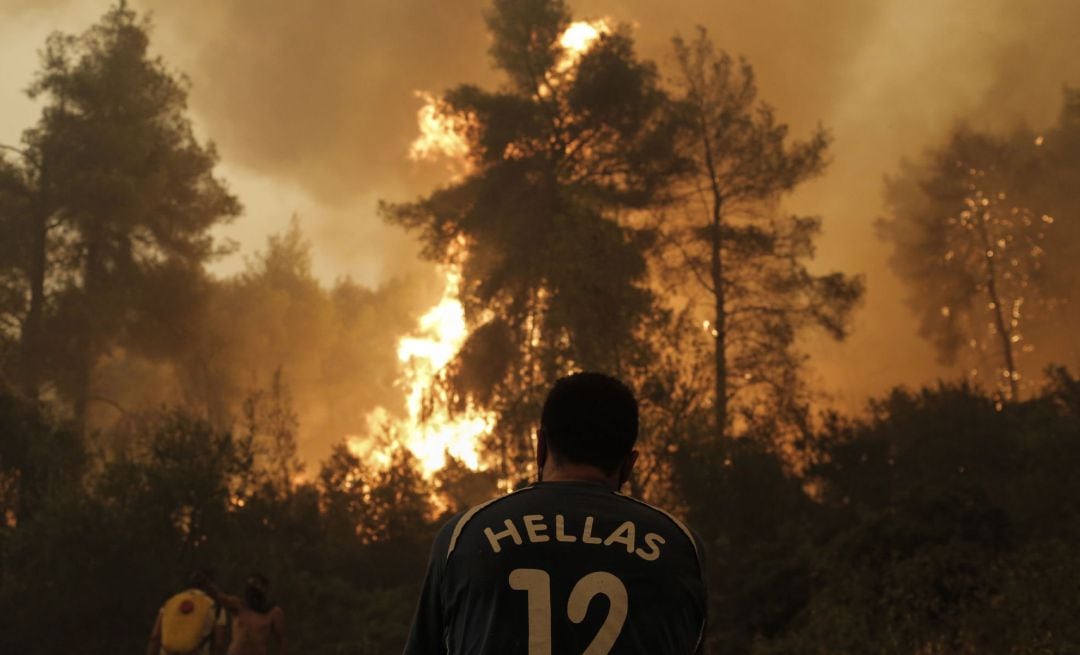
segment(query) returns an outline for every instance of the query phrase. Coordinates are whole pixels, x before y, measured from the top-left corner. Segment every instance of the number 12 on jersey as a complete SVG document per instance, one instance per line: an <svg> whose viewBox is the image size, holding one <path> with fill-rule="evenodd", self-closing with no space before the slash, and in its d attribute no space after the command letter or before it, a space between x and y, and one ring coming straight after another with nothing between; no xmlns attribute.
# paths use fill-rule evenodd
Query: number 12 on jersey
<svg viewBox="0 0 1080 655"><path fill-rule="evenodd" d="M628 594L625 586L620 579L610 573L599 571L588 574L580 579L571 590L567 606L567 615L572 622L579 625L585 618L589 605L595 596L602 594L609 599L609 611L600 629L582 655L606 655L610 652L624 625L628 610ZM551 655L552 627L550 576L545 570L522 568L511 571L508 583L512 589L527 592L528 612L528 655Z"/></svg>

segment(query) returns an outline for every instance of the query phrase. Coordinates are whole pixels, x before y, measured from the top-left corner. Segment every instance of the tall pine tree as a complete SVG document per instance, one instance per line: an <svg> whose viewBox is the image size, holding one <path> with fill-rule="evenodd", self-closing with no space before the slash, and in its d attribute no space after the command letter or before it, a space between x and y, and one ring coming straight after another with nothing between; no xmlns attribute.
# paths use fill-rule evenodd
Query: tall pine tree
<svg viewBox="0 0 1080 655"><path fill-rule="evenodd" d="M562 0L496 0L487 18L493 39L490 54L508 82L494 92L463 84L444 95L444 111L466 126L469 168L464 178L411 203L383 205L386 218L421 234L428 259L462 266L461 297L472 333L444 377L445 402L459 406L470 402L494 411L499 418L489 450L504 477L524 472L532 455L531 428L546 389L554 379L577 367L618 372L641 353L634 335L655 301L645 285L647 248L653 235L619 220L624 214L664 203L669 181L681 164L673 148L674 123L654 66L637 58L626 29L603 33L583 52L571 51L560 42L572 19Z"/></svg>
<svg viewBox="0 0 1080 655"><path fill-rule="evenodd" d="M715 435L729 435L764 421L767 432L800 420L805 411L801 369L804 358L795 343L801 330L817 326L838 340L847 334L850 313L863 294L862 279L840 273L816 274L808 269L820 227L820 218L785 216L778 209L782 196L823 171L829 135L819 128L807 141L790 141L787 126L777 121L772 107L758 101L753 68L715 49L703 28L691 43L676 37L674 44L677 66L675 79L685 127L678 149L694 166L679 183L680 211L663 213L658 251L674 281L692 300L705 306L703 325L713 340L713 402Z"/></svg>
<svg viewBox="0 0 1080 655"><path fill-rule="evenodd" d="M149 53L149 25L121 1L82 36L51 35L43 52L41 68L29 92L32 98L45 100L39 124L24 133L20 192L24 198L16 239L21 245L15 255L14 269L21 271L25 307L19 314L21 379L27 394L36 396L46 380L71 403L76 420L82 425L94 395L94 369L100 358L129 337L129 328L147 317L168 323L152 313L181 311L175 304L154 302L172 291L192 285L201 273L201 265L216 253L210 229L240 212L239 204L213 172L218 158L213 146L198 142L186 113L187 81Z"/></svg>

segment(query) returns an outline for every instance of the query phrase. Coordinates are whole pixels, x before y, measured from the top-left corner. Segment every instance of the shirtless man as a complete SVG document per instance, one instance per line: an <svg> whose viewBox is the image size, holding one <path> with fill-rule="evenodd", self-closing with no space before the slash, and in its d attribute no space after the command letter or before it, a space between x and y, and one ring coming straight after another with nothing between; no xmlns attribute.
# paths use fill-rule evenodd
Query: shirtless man
<svg viewBox="0 0 1080 655"><path fill-rule="evenodd" d="M287 651L284 620L284 613L281 607L270 603L267 595L269 583L265 576L255 573L250 576L246 582L243 599L233 596L221 595L221 604L230 610L233 614L231 641L227 653L231 655L269 655L271 636L278 642L278 655L287 655Z"/></svg>

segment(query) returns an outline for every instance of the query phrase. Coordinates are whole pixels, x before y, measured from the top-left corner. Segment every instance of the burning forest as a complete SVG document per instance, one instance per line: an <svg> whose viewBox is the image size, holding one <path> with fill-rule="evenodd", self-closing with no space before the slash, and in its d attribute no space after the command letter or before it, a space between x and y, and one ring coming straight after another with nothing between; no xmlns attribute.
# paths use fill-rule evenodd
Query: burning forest
<svg viewBox="0 0 1080 655"><path fill-rule="evenodd" d="M530 0L388 3L193 2L190 10L157 0L53 0L1 6L0 144L0 617L0 651L31 654L169 649L172 594L202 590L224 618L195 647L241 645L256 615L279 646L312 654L416 652L429 550L493 553L591 546L584 558L627 554L631 567L671 561L683 536L699 559L703 646L716 653L1069 653L1080 649L1075 588L1080 582L1080 492L1071 466L1080 456L1080 114L1076 6L1051 1L1035 13L1004 2L878 3L684 3ZM467 523L503 494L581 479L582 456L552 427L557 381L593 379L583 371L616 377L635 401L634 440L614 466L590 469L614 490L663 508L676 536L641 518L608 524L597 507L558 506L505 520L472 543ZM585 652L635 652L643 596L615 566L566 582L530 565L510 574L514 612L529 599L528 653L559 652L561 621L596 636ZM614 430L600 401L579 417L582 442Z"/></svg>

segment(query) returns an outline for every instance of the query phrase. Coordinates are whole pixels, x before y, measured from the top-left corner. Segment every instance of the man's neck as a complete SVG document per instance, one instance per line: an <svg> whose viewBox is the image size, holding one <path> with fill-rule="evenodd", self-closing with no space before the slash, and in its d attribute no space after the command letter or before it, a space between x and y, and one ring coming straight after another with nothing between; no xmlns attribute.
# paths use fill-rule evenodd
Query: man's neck
<svg viewBox="0 0 1080 655"><path fill-rule="evenodd" d="M543 467L541 479L544 482L573 481L598 483L606 486L617 492L621 486L618 479L618 474L611 475L595 467L568 463L566 464L553 465L549 463Z"/></svg>

